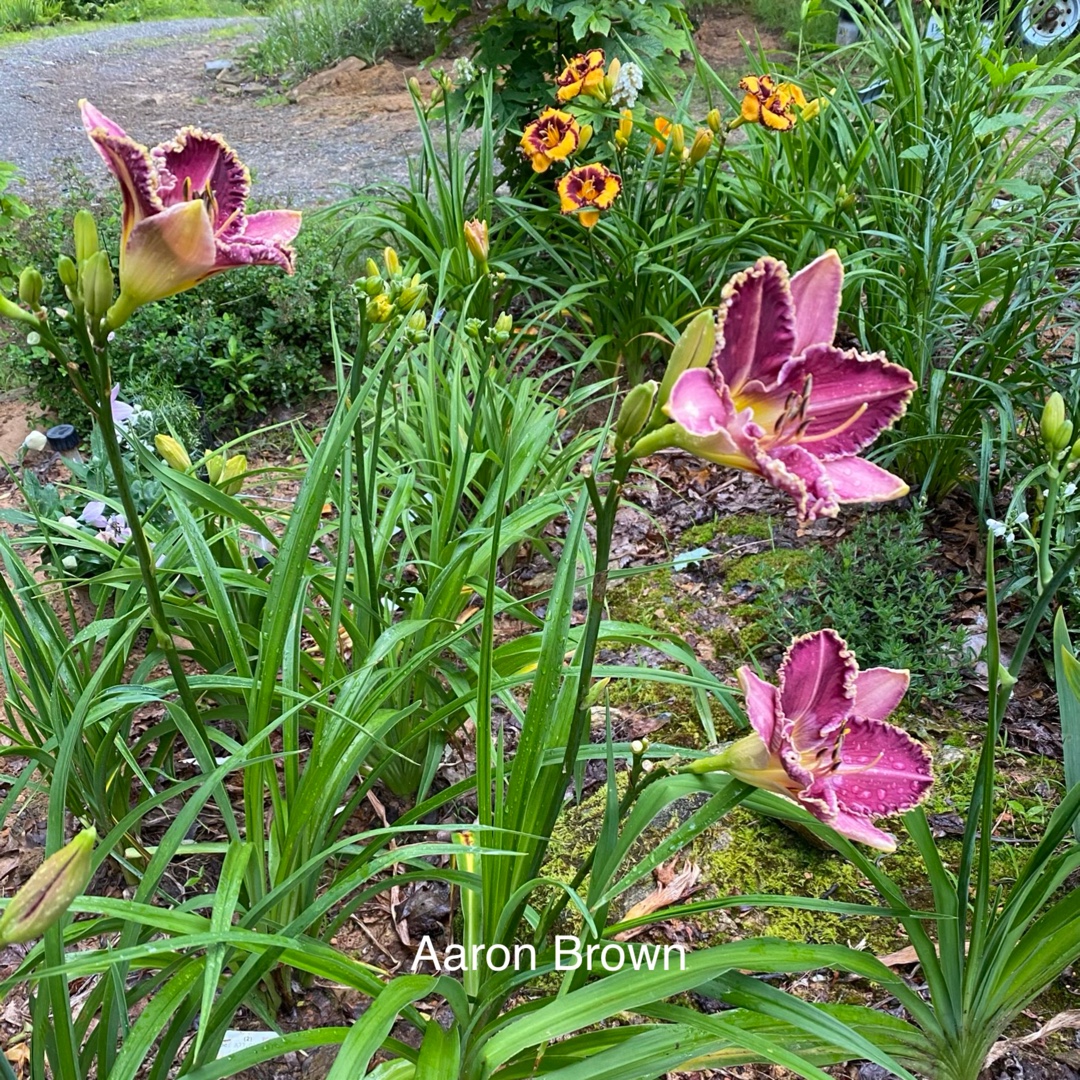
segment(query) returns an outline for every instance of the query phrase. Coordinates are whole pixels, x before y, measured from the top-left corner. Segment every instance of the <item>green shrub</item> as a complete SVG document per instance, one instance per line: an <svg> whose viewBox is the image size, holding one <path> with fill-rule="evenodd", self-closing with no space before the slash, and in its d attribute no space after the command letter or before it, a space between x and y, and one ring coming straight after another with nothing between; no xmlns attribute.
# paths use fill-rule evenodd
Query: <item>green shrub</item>
<svg viewBox="0 0 1080 1080"><path fill-rule="evenodd" d="M339 256L340 247L329 230L308 224L297 240L297 274L267 276L251 270L213 277L195 293L187 293L140 309L131 320L122 344L113 351L114 372L129 397L136 396L128 387L148 374L186 390L197 403L209 428L250 427L253 421L278 407L293 407L324 384L331 311L346 335L354 310L349 283ZM88 204L79 189L64 203L35 215L20 228L11 261L14 266L36 265L46 271L46 304L54 306L66 303L55 276L47 272L55 257L46 253L70 249L70 225L75 206ZM81 415L83 406L72 392L66 376L40 347L28 350L19 342L7 345L7 360L19 369L41 405L68 419ZM95 209L104 237L115 243L119 220L98 204Z"/></svg>
<svg viewBox="0 0 1080 1080"><path fill-rule="evenodd" d="M302 75L322 69L348 56L355 56L373 64L390 51L416 58L427 56L433 51L435 40L419 9L408 0L304 0L299 4L285 0L271 11L265 36L249 52L248 63L263 73Z"/></svg>
<svg viewBox="0 0 1080 1080"><path fill-rule="evenodd" d="M941 544L924 538L922 515L916 509L905 514L875 513L862 518L847 537L831 548L814 544L805 567L805 586L792 594L782 577L768 578L756 606L762 613L759 625L770 645L784 648L793 636L832 626L866 667L877 665L911 669L913 692L934 701L951 698L966 682L960 670L966 632L947 621L956 596L964 584L963 574L946 577L931 566Z"/></svg>

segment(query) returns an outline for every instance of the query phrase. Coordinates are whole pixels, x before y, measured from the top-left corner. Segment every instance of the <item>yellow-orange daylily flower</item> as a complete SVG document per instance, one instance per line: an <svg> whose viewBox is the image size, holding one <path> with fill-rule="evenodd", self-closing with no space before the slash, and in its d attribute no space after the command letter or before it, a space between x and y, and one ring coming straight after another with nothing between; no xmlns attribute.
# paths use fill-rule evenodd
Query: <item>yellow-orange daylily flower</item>
<svg viewBox="0 0 1080 1080"><path fill-rule="evenodd" d="M788 82L777 84L767 75L759 76L747 76L740 81L739 86L745 93L741 108L740 122L757 123L772 130L787 131L794 127L796 120L795 108L805 109L808 103L801 89L796 85Z"/></svg>
<svg viewBox="0 0 1080 1080"><path fill-rule="evenodd" d="M591 228L598 222L601 210L609 208L621 191L622 179L599 162L574 168L558 182L557 188L560 199L560 209L563 214L578 213L579 222L587 228Z"/></svg>
<svg viewBox="0 0 1080 1080"><path fill-rule="evenodd" d="M80 103L86 133L121 185L123 205L119 266L120 295L107 314L109 326L121 326L137 307L190 289L211 275L242 265L275 265L291 273L293 269L293 249L288 246L300 228L301 214L288 210L270 210L248 215L244 212L250 184L248 171L221 137L188 127L180 130L173 140L149 150L128 136L122 128L84 100Z"/></svg>
<svg viewBox="0 0 1080 1080"><path fill-rule="evenodd" d="M599 97L602 92L605 75L605 55L602 49L593 49L572 58L556 79L558 88L557 95L558 102L565 102L581 94Z"/></svg>
<svg viewBox="0 0 1080 1080"><path fill-rule="evenodd" d="M552 108L546 108L538 118L526 125L520 143L521 150L530 160L534 171L541 173L547 170L552 162L565 160L578 148L581 137L581 129L572 114Z"/></svg>

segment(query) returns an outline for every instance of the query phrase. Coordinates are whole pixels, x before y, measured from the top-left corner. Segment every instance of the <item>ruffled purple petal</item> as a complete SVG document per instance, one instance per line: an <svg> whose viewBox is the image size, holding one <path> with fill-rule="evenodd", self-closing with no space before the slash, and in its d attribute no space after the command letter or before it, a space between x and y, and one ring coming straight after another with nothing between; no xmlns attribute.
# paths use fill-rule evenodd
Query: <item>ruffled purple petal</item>
<svg viewBox="0 0 1080 1080"><path fill-rule="evenodd" d="M241 232L238 238L250 243L258 242L282 245L289 245L299 232L302 216L299 211L285 210L262 211L244 218Z"/></svg>
<svg viewBox="0 0 1080 1080"><path fill-rule="evenodd" d="M817 456L826 458L857 453L902 416L916 386L907 369L887 362L882 354L867 356L854 350L842 351L830 345L813 345L806 350L799 373L812 380L807 413L808 424L797 440Z"/></svg>
<svg viewBox="0 0 1080 1080"><path fill-rule="evenodd" d="M883 720L896 709L908 689L910 678L908 670L877 667L859 673L856 680L856 695L853 712L859 717L867 719Z"/></svg>
<svg viewBox="0 0 1080 1080"><path fill-rule="evenodd" d="M798 517L801 522L808 522L820 517L834 517L838 513L839 503L824 463L799 445L786 445L759 451L757 457L758 470L775 487L791 496L795 502Z"/></svg>
<svg viewBox="0 0 1080 1080"><path fill-rule="evenodd" d="M856 457L843 457L820 463L836 502L842 503L891 501L907 494L910 488L903 480L869 461Z"/></svg>
<svg viewBox="0 0 1080 1080"><path fill-rule="evenodd" d="M249 243L245 237L226 242L218 239L216 246L216 256L212 272L215 273L237 267L252 265L263 265L276 266L291 274L294 270L294 253L292 249L278 244L257 241Z"/></svg>
<svg viewBox="0 0 1080 1080"><path fill-rule="evenodd" d="M793 355L798 355L812 344L832 344L836 331L843 279L843 267L837 251L830 249L791 277L790 288L795 314Z"/></svg>
<svg viewBox="0 0 1080 1080"><path fill-rule="evenodd" d="M132 139L118 126L84 99L81 104L83 122L89 138L120 184L123 198L122 243L126 243L132 229L141 220L162 210L163 205L158 194L158 176L152 159L146 148Z"/></svg>
<svg viewBox="0 0 1080 1080"><path fill-rule="evenodd" d="M785 724L784 736L794 753L815 755L824 752L831 753L836 744L836 735L850 715L855 698L855 682L858 670L855 658L835 630L826 629L796 638L788 649L780 668L779 702Z"/></svg>
<svg viewBox="0 0 1080 1080"><path fill-rule="evenodd" d="M771 752L778 750L780 737L779 724L780 711L777 688L759 678L749 666L742 666L737 673L737 677L744 694L744 701L747 714L752 727Z"/></svg>
<svg viewBox="0 0 1080 1080"><path fill-rule="evenodd" d="M166 206L199 197L205 193L213 196L215 233L238 225L250 188L250 176L247 169L220 135L209 134L188 126L178 132L175 138L154 148L151 155L159 171L161 196Z"/></svg>
<svg viewBox="0 0 1080 1080"><path fill-rule="evenodd" d="M747 270L733 276L724 287L718 315L717 332L718 347L711 362L736 397L744 385L754 379L766 387L775 381L785 363L791 358L795 337L795 318L786 266L766 256Z"/></svg>
<svg viewBox="0 0 1080 1080"><path fill-rule="evenodd" d="M841 808L832 816L817 815L839 833L849 839L890 854L896 850L896 840L893 835L873 825L869 817L849 812Z"/></svg>
<svg viewBox="0 0 1080 1080"><path fill-rule="evenodd" d="M855 717L845 727L841 742L839 764L826 781L835 791L842 807L856 814L883 816L911 809L925 797L933 782L931 755L927 749L900 728L882 721Z"/></svg>

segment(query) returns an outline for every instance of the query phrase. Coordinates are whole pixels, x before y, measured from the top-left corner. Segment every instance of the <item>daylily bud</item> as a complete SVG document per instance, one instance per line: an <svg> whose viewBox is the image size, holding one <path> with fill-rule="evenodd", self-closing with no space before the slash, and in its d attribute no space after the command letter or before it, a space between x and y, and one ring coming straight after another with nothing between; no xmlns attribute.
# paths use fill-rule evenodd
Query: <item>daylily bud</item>
<svg viewBox="0 0 1080 1080"><path fill-rule="evenodd" d="M377 264L374 259L369 257L366 261L365 267L367 276L368 278L375 277L380 277L380 272Z"/></svg>
<svg viewBox="0 0 1080 1080"><path fill-rule="evenodd" d="M183 446L174 438L166 434L157 434L154 440L155 446L161 456L173 469L183 472L189 471L192 463L188 454Z"/></svg>
<svg viewBox="0 0 1080 1080"><path fill-rule="evenodd" d="M107 252L99 251L91 256L82 267L82 292L84 305L89 316L95 323L103 318L112 304L114 292L114 279Z"/></svg>
<svg viewBox="0 0 1080 1080"><path fill-rule="evenodd" d="M443 99L445 95L445 91L441 85L437 85L432 91L430 98L430 105L438 105Z"/></svg>
<svg viewBox="0 0 1080 1080"><path fill-rule="evenodd" d="M34 311L40 310L44 283L41 273L32 267L27 267L21 273L19 279L19 299Z"/></svg>
<svg viewBox="0 0 1080 1080"><path fill-rule="evenodd" d="M67 255L61 255L58 260L57 267L59 276L62 282L69 290L75 288L77 284L77 269L74 262Z"/></svg>
<svg viewBox="0 0 1080 1080"><path fill-rule="evenodd" d="M671 126L670 136L671 144L674 151L677 155L681 155L685 147L685 133L683 124L675 124Z"/></svg>
<svg viewBox="0 0 1080 1080"><path fill-rule="evenodd" d="M616 145L621 149L625 149L629 142L633 129L633 115L632 111L627 109L622 111L619 123L614 136Z"/></svg>
<svg viewBox="0 0 1080 1080"><path fill-rule="evenodd" d="M37 316L16 304L0 294L0 317L29 324L33 327L40 327L41 323Z"/></svg>
<svg viewBox="0 0 1080 1080"><path fill-rule="evenodd" d="M381 275L375 274L362 280L362 290L369 296L376 296L384 290L384 283Z"/></svg>
<svg viewBox="0 0 1080 1080"><path fill-rule="evenodd" d="M386 323L393 314L393 305L386 293L382 293L369 300L366 306L366 315L370 322L377 323Z"/></svg>
<svg viewBox="0 0 1080 1080"><path fill-rule="evenodd" d="M88 260L99 251L99 240L96 222L92 214L84 209L79 211L75 214L74 221L75 261L80 270Z"/></svg>
<svg viewBox="0 0 1080 1080"><path fill-rule="evenodd" d="M721 130L721 117L720 110L714 107L708 113L706 119L707 126L715 134L719 134Z"/></svg>
<svg viewBox="0 0 1080 1080"><path fill-rule="evenodd" d="M388 246L384 249L383 256L384 264L387 272L391 276L397 276L401 270L400 260L396 251L393 247Z"/></svg>
<svg viewBox="0 0 1080 1080"><path fill-rule="evenodd" d="M481 329L483 325L483 321L475 317L471 317L465 320L465 331L468 336L474 339L479 339Z"/></svg>
<svg viewBox="0 0 1080 1080"><path fill-rule="evenodd" d="M696 315L687 326L674 346L657 396L651 427L667 421L661 410L668 400L675 382L682 373L691 368L704 367L709 361L714 350L716 339L715 317L712 311L704 311Z"/></svg>
<svg viewBox="0 0 1080 1080"><path fill-rule="evenodd" d="M225 465L225 461L224 454L214 454L205 461L208 477L212 485L219 486L223 473Z"/></svg>
<svg viewBox="0 0 1080 1080"><path fill-rule="evenodd" d="M81 832L68 844L46 859L16 893L0 918L0 945L23 943L39 937L63 916L77 896L83 892L91 877L91 857L97 834L92 827Z"/></svg>
<svg viewBox="0 0 1080 1080"><path fill-rule="evenodd" d="M585 149L592 137L594 130L592 125L588 124L583 124L579 130L579 134L578 151L580 152Z"/></svg>
<svg viewBox="0 0 1080 1080"><path fill-rule="evenodd" d="M415 344L421 344L428 336L426 331L427 321L425 313L421 310L416 310L408 318L406 324L406 336L410 343Z"/></svg>
<svg viewBox="0 0 1080 1080"><path fill-rule="evenodd" d="M489 256L489 232L487 220L474 219L465 223L464 228L464 234L466 245L479 264L486 264Z"/></svg>
<svg viewBox="0 0 1080 1080"><path fill-rule="evenodd" d="M239 454L231 457L225 462L220 481L220 488L225 494L234 495L240 491L243 483L242 476L247 472L248 464L245 455Z"/></svg>
<svg viewBox="0 0 1080 1080"><path fill-rule="evenodd" d="M613 58L610 63L604 81L605 98L610 98L618 78L621 67L621 61L617 58Z"/></svg>
<svg viewBox="0 0 1080 1080"><path fill-rule="evenodd" d="M397 306L399 310L405 311L417 304L423 304L426 298L427 288L425 284L421 283L420 274L415 274L407 286L402 289L397 298Z"/></svg>
<svg viewBox="0 0 1080 1080"><path fill-rule="evenodd" d="M704 158L713 145L714 137L712 132L707 129L699 129L696 133L695 138L690 150L690 159L691 163L696 164Z"/></svg>
<svg viewBox="0 0 1080 1080"><path fill-rule="evenodd" d="M1072 426L1065 416L1065 405L1062 395L1055 390L1047 400L1042 414L1040 426L1042 438L1048 451L1055 455L1066 447L1071 440Z"/></svg>
<svg viewBox="0 0 1080 1080"><path fill-rule="evenodd" d="M637 755L643 754L646 748L644 743L640 740L635 740L631 742L630 747L632 754Z"/></svg>
<svg viewBox="0 0 1080 1080"><path fill-rule="evenodd" d="M651 380L636 386L626 394L617 417L614 434L617 448L621 448L631 442L641 431L651 417L658 384Z"/></svg>
<svg viewBox="0 0 1080 1080"><path fill-rule="evenodd" d="M410 91L417 99L421 99L421 87L419 81L416 76L411 76L407 82L408 87Z"/></svg>
<svg viewBox="0 0 1080 1080"><path fill-rule="evenodd" d="M494 329L492 333L492 339L499 344L503 344L508 340L513 327L513 319L508 313L504 312L499 315L496 321Z"/></svg>

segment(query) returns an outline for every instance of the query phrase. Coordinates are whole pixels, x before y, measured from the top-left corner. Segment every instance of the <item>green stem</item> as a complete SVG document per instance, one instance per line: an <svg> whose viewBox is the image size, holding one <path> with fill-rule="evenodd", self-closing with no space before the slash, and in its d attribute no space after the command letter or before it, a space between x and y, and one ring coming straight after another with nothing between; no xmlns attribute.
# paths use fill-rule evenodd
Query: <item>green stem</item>
<svg viewBox="0 0 1080 1080"><path fill-rule="evenodd" d="M1049 479L1047 499L1040 525L1038 564L1038 592L1040 596L1054 575L1050 559L1050 549L1056 511L1063 475L1051 460L1048 470Z"/></svg>

